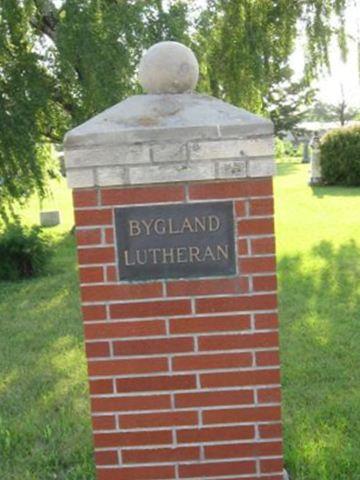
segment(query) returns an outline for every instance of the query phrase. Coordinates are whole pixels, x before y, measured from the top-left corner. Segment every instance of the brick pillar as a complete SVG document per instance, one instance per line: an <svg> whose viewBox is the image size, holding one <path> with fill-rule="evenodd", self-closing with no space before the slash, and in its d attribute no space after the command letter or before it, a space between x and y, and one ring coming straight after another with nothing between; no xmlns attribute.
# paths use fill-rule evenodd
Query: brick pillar
<svg viewBox="0 0 360 480"><path fill-rule="evenodd" d="M175 479L205 479L282 480L282 449L274 224L273 215L271 123L213 99L184 93L180 95L153 95L133 97L71 132L65 141L69 182L74 189L74 199L83 318L88 365L95 452L98 480ZM187 217L192 222L191 211L212 204L220 208L231 203L231 222L234 226L235 249L234 272L206 275L207 264L217 264L218 258L198 254L191 258L189 247L178 247L165 259L162 243L170 234L158 228L158 254L153 250L152 260L161 271L169 257L172 269L154 273L146 264L140 273L145 279L121 277L125 256L116 216L130 212L125 207L149 207L159 219L159 207L188 206ZM165 99L167 109L176 101L183 119L189 109L193 119L195 104L199 118L204 111L204 126L180 124L166 117L161 129L142 125L143 119L129 132L127 116L133 107L138 119L151 117L155 104L159 109ZM204 273L195 277L193 271L176 276L177 269L191 260L205 265ZM173 240L183 239L175 215ZM195 242L198 234L193 225L189 242ZM129 272L136 262L135 257L129 260ZM216 228L209 228L205 243ZM135 228L131 240L141 236Z"/></svg>

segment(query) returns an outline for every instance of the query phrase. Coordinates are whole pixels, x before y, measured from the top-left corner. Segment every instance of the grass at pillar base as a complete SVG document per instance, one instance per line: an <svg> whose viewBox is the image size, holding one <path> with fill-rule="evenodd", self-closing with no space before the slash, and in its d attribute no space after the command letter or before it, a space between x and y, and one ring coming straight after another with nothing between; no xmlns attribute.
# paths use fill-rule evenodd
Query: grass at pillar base
<svg viewBox="0 0 360 480"><path fill-rule="evenodd" d="M308 165L285 163L279 166L275 181L277 248L278 253L285 438L285 461L291 480L358 480L360 476L360 332L359 328L360 316L360 189L322 186L310 188L307 184ZM94 480L86 372L80 316L74 237L69 234L72 224L72 209L69 191L61 183L49 204L49 208L60 208L63 224L52 229L56 252L48 275L37 279L12 284L0 283L0 480ZM38 222L38 202L34 199L24 215L28 223Z"/></svg>

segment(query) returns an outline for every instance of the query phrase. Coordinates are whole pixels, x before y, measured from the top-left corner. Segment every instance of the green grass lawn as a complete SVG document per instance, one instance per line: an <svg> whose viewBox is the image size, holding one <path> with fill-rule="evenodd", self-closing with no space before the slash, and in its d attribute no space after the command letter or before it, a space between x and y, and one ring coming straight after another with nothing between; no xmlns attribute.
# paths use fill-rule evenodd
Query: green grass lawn
<svg viewBox="0 0 360 480"><path fill-rule="evenodd" d="M279 174L275 180L277 242L279 278L286 465L293 480L360 480L360 296L360 189L307 187L307 166L291 163L279 164ZM50 231L57 246L47 276L14 284L0 283L0 480L94 480L85 362L79 306L74 239L69 233L73 222L70 193L63 184L56 187L56 195L46 202L45 208L61 210L64 223ZM24 213L24 219L30 224L38 219L39 203L34 199Z"/></svg>

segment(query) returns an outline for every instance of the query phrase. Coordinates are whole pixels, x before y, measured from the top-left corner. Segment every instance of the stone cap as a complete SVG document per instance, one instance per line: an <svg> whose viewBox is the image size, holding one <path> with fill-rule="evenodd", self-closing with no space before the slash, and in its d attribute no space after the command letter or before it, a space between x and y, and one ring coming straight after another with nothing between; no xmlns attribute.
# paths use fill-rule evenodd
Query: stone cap
<svg viewBox="0 0 360 480"><path fill-rule="evenodd" d="M269 120L262 118L215 98L186 91L185 93L163 93L133 96L108 109L81 125L68 132L65 138L65 160L69 187L76 188L100 186L131 185L237 178L270 176L274 174L273 143L273 124ZM189 57L190 69L194 67L192 58L185 51L185 61L180 54L179 70L189 72L183 65ZM194 71L190 77L177 85L181 91L194 84ZM167 89L172 81L171 75L161 88ZM154 84L155 80L151 80L148 89L155 88Z"/></svg>

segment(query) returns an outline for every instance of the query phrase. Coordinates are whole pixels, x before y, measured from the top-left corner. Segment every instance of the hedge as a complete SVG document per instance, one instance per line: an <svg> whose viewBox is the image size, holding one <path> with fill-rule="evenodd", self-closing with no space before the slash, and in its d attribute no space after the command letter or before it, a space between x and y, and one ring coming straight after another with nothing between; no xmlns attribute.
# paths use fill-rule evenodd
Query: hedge
<svg viewBox="0 0 360 480"><path fill-rule="evenodd" d="M322 179L326 184L335 185L360 186L360 124L355 126L345 127L338 128L330 131L322 137L320 144L320 157L322 173Z"/></svg>

